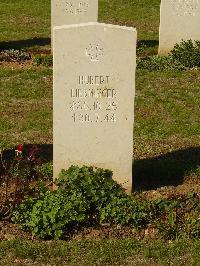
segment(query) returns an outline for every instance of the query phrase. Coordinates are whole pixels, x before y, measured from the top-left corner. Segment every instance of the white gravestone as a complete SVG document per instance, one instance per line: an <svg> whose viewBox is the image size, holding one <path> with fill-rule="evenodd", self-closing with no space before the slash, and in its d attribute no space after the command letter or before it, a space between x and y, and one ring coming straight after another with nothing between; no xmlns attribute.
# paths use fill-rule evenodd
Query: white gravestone
<svg viewBox="0 0 200 266"><path fill-rule="evenodd" d="M51 20L52 30L53 32L53 27L58 26L74 24L82 23L87 22L97 22L98 16L98 0L69 0L71 1L63 0L51 0Z"/></svg>
<svg viewBox="0 0 200 266"><path fill-rule="evenodd" d="M161 0L161 11L160 28L159 53L164 55L169 53L173 48L176 43L180 43L183 40L190 40L188 39L196 40L200 40L200 0Z"/></svg>
<svg viewBox="0 0 200 266"><path fill-rule="evenodd" d="M136 53L136 43L137 33L134 28L124 27L95 23L85 23L83 24L58 27L54 28L54 137L54 179L62 169L66 169L72 165L89 165L112 170L114 179L130 192L132 185L132 165L134 109L135 83Z"/></svg>

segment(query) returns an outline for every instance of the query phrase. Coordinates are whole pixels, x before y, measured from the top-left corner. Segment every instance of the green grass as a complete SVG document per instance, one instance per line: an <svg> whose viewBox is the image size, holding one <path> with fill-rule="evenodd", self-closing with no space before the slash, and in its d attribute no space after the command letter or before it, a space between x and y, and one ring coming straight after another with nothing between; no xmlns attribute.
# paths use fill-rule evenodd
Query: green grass
<svg viewBox="0 0 200 266"><path fill-rule="evenodd" d="M1 115L0 122L0 140L1 138L0 146L1 148L9 147L21 142L38 143L52 143L52 70L47 69L41 70L25 70L0 69L0 95L1 99L0 110Z"/></svg>
<svg viewBox="0 0 200 266"><path fill-rule="evenodd" d="M199 91L200 85L199 71L175 72L176 71L164 72L158 72L138 71L136 81L136 108L137 114L135 131L136 135L140 135L147 140L160 140L169 138L175 134L180 139L193 137L198 138L200 134L199 119L199 115L200 95Z"/></svg>
<svg viewBox="0 0 200 266"><path fill-rule="evenodd" d="M114 240L105 240L98 241L93 240L71 241L67 242L61 241L37 242L17 240L7 241L0 242L0 256L1 260L0 265L10 265L14 262L18 262L21 265L46 265L194 265L198 265L200 257L200 241L178 240L171 242L164 242L160 240L140 240L128 239L124 240L120 239Z"/></svg>
<svg viewBox="0 0 200 266"><path fill-rule="evenodd" d="M0 29L1 27L0 36L0 40L4 42L10 42L22 40L28 40L34 38L44 38L50 36L50 15L51 11L50 4L50 0L36 0L38 1L32 0L28 1L18 0L0 0L0 11L1 9L0 18Z"/></svg>
<svg viewBox="0 0 200 266"><path fill-rule="evenodd" d="M49 48L50 42L49 38L51 33L50 22L51 11L50 0L30 0L25 2L22 0L0 0L0 11L1 9L0 18L0 49L11 48L29 48L44 46ZM157 47L159 20L159 10L160 0L142 0L138 1L130 0L99 0L99 22L109 23L130 26L136 27L138 30L138 34L139 40L146 40L145 44L156 53Z"/></svg>
<svg viewBox="0 0 200 266"><path fill-rule="evenodd" d="M136 1L132 0L100 0L99 5L99 21L114 24L130 26L136 27L138 30L138 36L140 40L158 40L159 16L160 0L151 0L153 1L145 0Z"/></svg>

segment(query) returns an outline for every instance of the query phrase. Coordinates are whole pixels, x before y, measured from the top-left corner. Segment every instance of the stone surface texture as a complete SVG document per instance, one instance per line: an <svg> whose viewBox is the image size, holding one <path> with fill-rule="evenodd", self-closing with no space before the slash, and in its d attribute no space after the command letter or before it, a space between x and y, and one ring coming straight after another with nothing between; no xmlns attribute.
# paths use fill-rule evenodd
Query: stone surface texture
<svg viewBox="0 0 200 266"><path fill-rule="evenodd" d="M79 25L63 26L54 28L54 142L54 178L56 178L61 169L66 169L72 165L89 165L112 170L114 179L129 191L131 190L132 184L133 135L134 113L135 79L136 57L136 43L137 33L134 28L125 27L95 23L84 23Z"/></svg>
<svg viewBox="0 0 200 266"><path fill-rule="evenodd" d="M87 22L97 22L98 16L98 0L87 0L83 1L77 0L69 0L71 1L63 0L51 0L51 21L52 29L53 31L53 27L58 26L74 24L82 23Z"/></svg>
<svg viewBox="0 0 200 266"><path fill-rule="evenodd" d="M188 39L196 40L200 40L200 0L162 0L161 2L160 23L159 54L164 55L168 54L173 48L176 43L180 43L183 40L190 40Z"/></svg>

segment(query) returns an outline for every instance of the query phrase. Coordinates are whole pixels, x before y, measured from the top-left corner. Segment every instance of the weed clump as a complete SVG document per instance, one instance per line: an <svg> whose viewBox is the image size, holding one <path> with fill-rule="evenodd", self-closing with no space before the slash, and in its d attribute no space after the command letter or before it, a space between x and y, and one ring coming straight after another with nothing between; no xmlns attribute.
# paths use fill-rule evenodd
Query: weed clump
<svg viewBox="0 0 200 266"><path fill-rule="evenodd" d="M77 166L72 166L67 170L62 170L58 178L55 183L58 189L54 191L46 191L41 193L37 199L30 197L25 200L13 214L13 221L21 224L23 228L31 231L34 235L38 235L42 238L61 238L64 234L75 226L83 224L99 224L104 223L128 225L133 225L136 227L144 227L149 219L148 206L137 201L128 196L122 188L116 182L111 179L112 175L111 171L102 169L84 166L80 168Z"/></svg>
<svg viewBox="0 0 200 266"><path fill-rule="evenodd" d="M53 65L53 57L50 53L50 55L42 55L38 54L34 56L33 61L33 65L39 66L41 65L47 67L52 67Z"/></svg>
<svg viewBox="0 0 200 266"><path fill-rule="evenodd" d="M183 41L179 43L181 44L176 44L168 56L158 56L160 55L147 56L143 58L139 57L138 59L137 66L138 69L142 69L150 71L167 71L174 70L181 71L196 67L196 68L200 67L200 41L196 41L188 40L187 41Z"/></svg>
<svg viewBox="0 0 200 266"><path fill-rule="evenodd" d="M190 40L186 41L182 41L180 44L176 44L171 52L172 57L175 62L175 60L177 61L184 66L190 68L200 67L200 41L195 41Z"/></svg>
<svg viewBox="0 0 200 266"><path fill-rule="evenodd" d="M174 60L174 59L171 55L167 56L166 56L152 55L154 56L143 58L139 58L137 63L137 67L138 69L142 69L150 71L165 71L176 70L181 71L186 69L187 68L178 61L179 60Z"/></svg>
<svg viewBox="0 0 200 266"><path fill-rule="evenodd" d="M120 225L132 227L139 229L149 228L149 226L159 230L160 236L166 239L173 239L182 236L192 238L196 238L200 237L200 222L199 218L200 212L200 200L199 196L193 193L187 196L172 196L165 200L149 201L140 197L127 195L120 185L111 179L112 175L111 171L102 169L84 166L80 168L77 166L72 166L67 170L62 170L58 178L55 183L58 188L54 192L45 187L41 188L40 193L35 197L29 197L14 211L12 220L17 223L21 224L23 229L31 231L33 235L37 235L42 238L47 239L53 238L58 239L70 234L73 229L88 226L100 225L105 223L111 226Z"/></svg>

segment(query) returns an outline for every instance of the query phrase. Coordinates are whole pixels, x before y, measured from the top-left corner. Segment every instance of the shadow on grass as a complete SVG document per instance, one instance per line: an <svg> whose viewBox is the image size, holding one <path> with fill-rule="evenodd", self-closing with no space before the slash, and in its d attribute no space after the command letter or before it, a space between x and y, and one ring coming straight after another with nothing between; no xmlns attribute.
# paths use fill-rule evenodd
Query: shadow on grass
<svg viewBox="0 0 200 266"><path fill-rule="evenodd" d="M53 160L53 145L51 144L26 144L28 145L23 145L23 153L25 156L29 155L29 153L33 147L33 146L37 146L38 149L39 147L39 158L42 159L42 162L46 162L45 163L54 161ZM4 175L5 174L5 170L2 163L1 158L2 156L2 160L7 163L8 163L8 166L16 157L16 152L17 146L15 149L11 149L3 150L0 157L0 177Z"/></svg>
<svg viewBox="0 0 200 266"><path fill-rule="evenodd" d="M200 164L200 147L192 147L187 149L174 151L155 157L139 160L135 160L133 166L133 185L134 191L147 190L154 189L165 186L176 186L182 184L187 171L195 170ZM45 159L45 162L51 162L53 159L53 144L38 144L36 145L40 150L40 156ZM15 156L15 149L12 149L3 151L3 159L7 161L12 160ZM28 153L33 145L32 143L28 145L24 145L23 149L25 153Z"/></svg>
<svg viewBox="0 0 200 266"><path fill-rule="evenodd" d="M157 40L139 40L137 44L138 47L144 46L149 48L156 47L159 45L159 41Z"/></svg>
<svg viewBox="0 0 200 266"><path fill-rule="evenodd" d="M4 42L0 42L0 52L1 50L10 49L22 49L35 46L41 46L50 45L51 43L51 39L49 38L33 38L31 39L23 40L19 40Z"/></svg>
<svg viewBox="0 0 200 266"><path fill-rule="evenodd" d="M51 144L25 144L27 145L23 145L23 151L25 155L29 153L29 152L33 146L37 146L38 149L39 147L39 154L43 159L44 157L45 162L49 162L53 160L53 145ZM16 154L15 150L18 148L16 146L16 149L11 149L3 150L2 155L3 160L7 161L11 161L15 158Z"/></svg>
<svg viewBox="0 0 200 266"><path fill-rule="evenodd" d="M200 147L192 147L187 149L174 151L156 157L139 160L135 160L133 166L133 187L135 191L142 190L147 190L154 189L165 186L176 186L182 184L185 176L188 171L195 170L200 164Z"/></svg>

